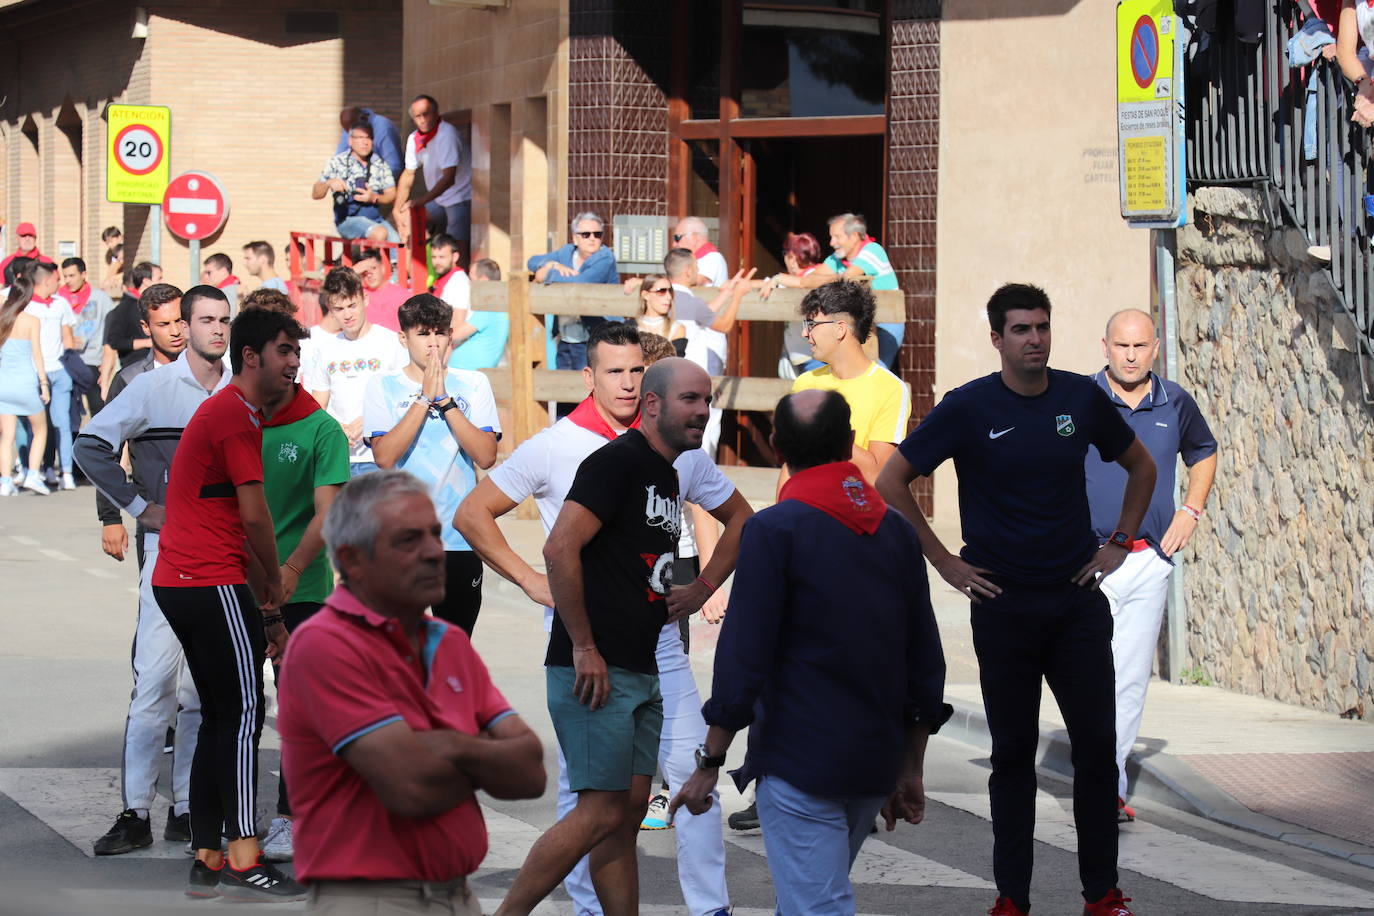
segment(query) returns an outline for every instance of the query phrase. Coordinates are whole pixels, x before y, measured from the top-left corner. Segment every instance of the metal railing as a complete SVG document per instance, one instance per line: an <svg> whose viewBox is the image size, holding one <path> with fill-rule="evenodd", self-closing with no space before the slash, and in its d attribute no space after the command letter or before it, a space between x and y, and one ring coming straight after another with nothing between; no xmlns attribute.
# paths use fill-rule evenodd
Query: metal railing
<svg viewBox="0 0 1374 916"><path fill-rule="evenodd" d="M1370 130L1351 121L1353 85L1344 77L1335 61L1319 57L1307 67L1291 67L1285 53L1289 42L1312 12L1304 0L1271 0L1264 36L1256 45L1219 33L1211 37L1210 47L1194 61L1184 61L1189 73L1186 98L1188 178L1194 184L1257 184L1270 200L1277 198L1288 219L1304 233L1310 245L1330 248L1327 274L1356 327L1365 400L1374 404L1370 365L1374 358L1374 220L1367 214L1365 199L1374 192L1370 184Z"/></svg>

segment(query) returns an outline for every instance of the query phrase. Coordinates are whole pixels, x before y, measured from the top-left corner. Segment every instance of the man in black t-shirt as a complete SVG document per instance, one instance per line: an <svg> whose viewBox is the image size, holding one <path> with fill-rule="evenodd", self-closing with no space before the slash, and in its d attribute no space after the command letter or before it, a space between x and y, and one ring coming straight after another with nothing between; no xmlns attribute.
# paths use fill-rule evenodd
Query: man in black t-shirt
<svg viewBox="0 0 1374 916"><path fill-rule="evenodd" d="M639 901L635 838L649 798L663 716L656 661L659 633L669 621L667 598L673 579L673 558L681 527L681 502L674 462L682 452L700 447L709 416L711 381L705 371L685 359L672 358L657 362L644 373L641 392L641 428L632 429L583 460L543 551L556 613L545 662L549 710L566 763L569 786L579 797L575 808L535 843L497 915L527 914L563 879L582 856L590 853L591 876L598 896L607 912L634 912Z"/></svg>
<svg viewBox="0 0 1374 916"><path fill-rule="evenodd" d="M878 492L915 524L926 556L945 580L971 598L974 642L992 747L989 787L994 835L993 866L999 895L990 915L1023 916L1029 909L1036 783L1035 767L1042 676L1050 684L1071 736L1074 767L1074 811L1086 916L1130 916L1118 886L1114 683L1110 608L1097 583L1123 563L1148 506L1157 472L1149 453L1091 377L1049 369L1051 302L1038 287L1011 283L999 289L987 303L992 345L1000 352L1002 370L950 392L899 447L879 475ZM951 457L956 465L964 549L954 556L938 540L911 496L910 484ZM1121 509L1112 537L1100 548L1093 532L1085 488L1084 457L1091 443L1105 461L1117 461L1129 474Z"/></svg>

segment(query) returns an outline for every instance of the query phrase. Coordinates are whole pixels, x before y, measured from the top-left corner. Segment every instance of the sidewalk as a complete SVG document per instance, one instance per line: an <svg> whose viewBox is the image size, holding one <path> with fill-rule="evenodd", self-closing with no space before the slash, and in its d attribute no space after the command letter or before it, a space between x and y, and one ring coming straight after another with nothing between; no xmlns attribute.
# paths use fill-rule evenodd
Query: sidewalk
<svg viewBox="0 0 1374 916"><path fill-rule="evenodd" d="M1150 685L1140 738L1128 763L1133 798L1164 804L1209 819L1374 869L1374 722L1343 720L1334 715L1209 687L1173 685L1156 679ZM940 734L983 749L990 749L971 634L968 601L928 567L931 595L947 660L947 698L956 713ZM1038 765L1048 773L1071 778L1070 746L1057 705L1047 687L1043 691ZM507 519L501 521L513 548L541 569L543 536L538 521ZM692 628L693 665L704 685L708 684L718 629L694 618ZM726 469L756 509L771 503L772 478L752 469ZM945 543L958 543L958 533L935 526Z"/></svg>

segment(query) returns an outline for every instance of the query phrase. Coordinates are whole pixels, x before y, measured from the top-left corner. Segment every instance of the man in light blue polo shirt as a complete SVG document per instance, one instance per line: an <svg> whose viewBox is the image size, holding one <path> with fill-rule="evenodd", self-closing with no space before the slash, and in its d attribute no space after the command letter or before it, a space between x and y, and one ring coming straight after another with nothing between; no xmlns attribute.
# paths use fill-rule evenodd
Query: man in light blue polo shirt
<svg viewBox="0 0 1374 916"><path fill-rule="evenodd" d="M473 370L498 367L505 351L510 331L509 314L504 311L474 309L468 309L466 316L455 330L452 355L449 360L450 368ZM471 283L501 281L500 266L493 259L483 258L473 263L470 273Z"/></svg>
<svg viewBox="0 0 1374 916"><path fill-rule="evenodd" d="M489 382L481 372L446 368L453 308L427 292L410 298L399 309L400 336L409 353L411 362L401 369L374 376L368 382L364 400L363 430L379 468L402 468L424 481L443 521L447 585L443 601L431 608L436 616L455 624L471 635L481 604L482 561L451 522L461 501L476 486L475 467L489 468L495 463L497 442L501 433L495 401Z"/></svg>
<svg viewBox="0 0 1374 916"><path fill-rule="evenodd" d="M1094 378L1153 457L1158 472L1149 507L1123 565L1102 580L1101 589L1110 602L1114 625L1112 644L1115 668L1119 821L1135 820L1135 813L1125 802L1127 791L1126 761L1139 732L1152 662L1162 620L1173 554L1185 546L1199 522L1214 479L1217 463L1217 442L1193 399L1178 385L1151 372L1160 345L1149 314L1129 308L1111 316L1102 342L1107 364ZM1116 463L1104 462L1093 447L1085 457L1086 486L1094 531L1100 544L1106 541L1113 531L1127 476ZM1174 510L1176 456L1181 456L1188 469L1188 484L1183 506Z"/></svg>

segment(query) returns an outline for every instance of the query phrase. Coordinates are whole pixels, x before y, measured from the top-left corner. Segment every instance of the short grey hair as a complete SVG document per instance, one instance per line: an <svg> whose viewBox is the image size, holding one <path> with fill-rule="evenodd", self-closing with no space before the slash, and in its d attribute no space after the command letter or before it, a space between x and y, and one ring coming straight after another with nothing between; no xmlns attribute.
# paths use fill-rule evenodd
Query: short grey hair
<svg viewBox="0 0 1374 916"><path fill-rule="evenodd" d="M838 222L843 223L842 230L848 234L857 234L861 236L867 236L867 226L864 218L860 215L852 213L844 213L832 217L828 222L828 226Z"/></svg>
<svg viewBox="0 0 1374 916"><path fill-rule="evenodd" d="M696 234L709 239L709 230L705 223L701 218L693 216L689 216L683 218L677 225L685 230L685 234Z"/></svg>
<svg viewBox="0 0 1374 916"><path fill-rule="evenodd" d="M578 224L583 221L593 221L597 223L598 227L604 231L604 222L594 211L583 211L574 216L570 222L570 234L576 234Z"/></svg>
<svg viewBox="0 0 1374 916"><path fill-rule="evenodd" d="M377 511L378 504L389 498L405 493L419 493L429 497L429 488L413 474L403 470L390 469L376 471L352 479L342 489L330 506L322 530L331 563L342 574L337 551L344 546L356 547L372 557L380 526Z"/></svg>

